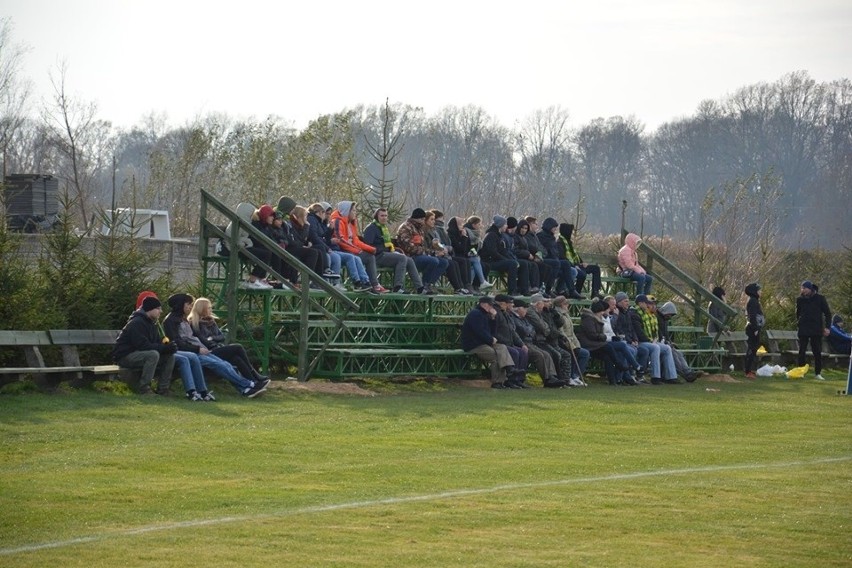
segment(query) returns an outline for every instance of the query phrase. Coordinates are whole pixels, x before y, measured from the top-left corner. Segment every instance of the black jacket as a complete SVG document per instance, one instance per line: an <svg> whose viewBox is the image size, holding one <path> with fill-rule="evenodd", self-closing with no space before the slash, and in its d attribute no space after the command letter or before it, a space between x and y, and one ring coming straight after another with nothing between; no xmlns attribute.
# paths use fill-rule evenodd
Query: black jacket
<svg viewBox="0 0 852 568"><path fill-rule="evenodd" d="M461 346L464 351L469 351L481 345L485 345L489 346L493 345L495 326L495 321L479 305L467 314L462 325L461 334Z"/></svg>
<svg viewBox="0 0 852 568"><path fill-rule="evenodd" d="M161 353L174 352L173 348L164 345L158 329L155 322L150 319L144 311L140 309L133 312L118 337L112 351L112 360L117 361L129 354L138 351L146 351L155 350Z"/></svg>
<svg viewBox="0 0 852 568"><path fill-rule="evenodd" d="M824 329L829 329L831 326L831 319L832 315L825 297L815 292L807 297L801 295L797 298L796 305L796 314L798 331L798 335L801 337L822 335Z"/></svg>
<svg viewBox="0 0 852 568"><path fill-rule="evenodd" d="M508 251L505 242L496 226L492 225L486 233L480 252L480 256L484 262L497 262L503 260L511 260L517 262Z"/></svg>

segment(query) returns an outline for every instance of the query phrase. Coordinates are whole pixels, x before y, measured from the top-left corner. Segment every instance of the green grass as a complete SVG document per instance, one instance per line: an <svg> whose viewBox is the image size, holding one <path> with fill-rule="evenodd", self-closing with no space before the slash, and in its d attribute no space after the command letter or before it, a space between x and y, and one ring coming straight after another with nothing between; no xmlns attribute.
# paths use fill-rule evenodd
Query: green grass
<svg viewBox="0 0 852 568"><path fill-rule="evenodd" d="M498 391L452 386L431 389L398 387L373 398L274 391L251 402L226 392L216 404L88 391L0 394L0 566L218 566L779 566L849 566L852 562L852 397L838 396L846 377L835 370L828 381L769 379L734 384L699 382L677 386L614 388L597 384L586 389Z"/></svg>

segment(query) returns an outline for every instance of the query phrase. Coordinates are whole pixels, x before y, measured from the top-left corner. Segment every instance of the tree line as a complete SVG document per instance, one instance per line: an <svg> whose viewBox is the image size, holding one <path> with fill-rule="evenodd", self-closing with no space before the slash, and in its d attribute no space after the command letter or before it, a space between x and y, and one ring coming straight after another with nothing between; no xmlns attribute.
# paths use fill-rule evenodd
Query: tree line
<svg viewBox="0 0 852 568"><path fill-rule="evenodd" d="M241 201L276 203L279 196L289 195L301 203L353 199L371 206L386 205L398 222L414 207L438 208L450 215L536 214L573 222L584 233L610 234L626 228L645 234L734 245L737 239L755 239L749 246L781 245L797 248L839 248L848 238L846 207L852 187L852 83L846 78L820 84L803 71L789 73L774 82L748 85L721 99L703 101L692 116L675 119L648 133L636 117L608 117L573 126L566 108L553 107L534 112L513 128L504 127L479 106L447 107L432 117L405 103L365 105L318 117L300 131L283 118L237 120L221 113L201 116L180 126L170 126L162 116L149 115L132 128L119 130L98 115L96 105L68 94L64 85L68 68L61 64L51 74L53 93L34 113L7 20L0 20L0 145L5 173L35 173L56 175L75 206L74 219L83 231L100 226L102 212L115 206L169 210L174 236L191 236L197 232L201 188L234 205Z"/></svg>

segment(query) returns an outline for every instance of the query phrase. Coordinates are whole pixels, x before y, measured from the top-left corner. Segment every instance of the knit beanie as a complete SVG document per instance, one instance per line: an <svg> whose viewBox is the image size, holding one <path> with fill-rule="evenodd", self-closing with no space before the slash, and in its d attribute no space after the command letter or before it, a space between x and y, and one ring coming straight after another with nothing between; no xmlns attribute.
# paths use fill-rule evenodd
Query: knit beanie
<svg viewBox="0 0 852 568"><path fill-rule="evenodd" d="M506 218L506 223L507 229L516 228L518 224L518 220L514 217L511 216Z"/></svg>
<svg viewBox="0 0 852 568"><path fill-rule="evenodd" d="M273 208L269 204L264 204L259 208L258 213L259 217L261 221L266 222L266 220L269 216L273 216L275 212Z"/></svg>
<svg viewBox="0 0 852 568"><path fill-rule="evenodd" d="M155 309L163 307L161 303L157 298L153 296L149 296L142 301L141 308L144 312L149 312Z"/></svg>
<svg viewBox="0 0 852 568"><path fill-rule="evenodd" d="M624 300L629 299L629 297L627 293L622 291L620 291L616 293L615 297L616 303L618 303Z"/></svg>
<svg viewBox="0 0 852 568"><path fill-rule="evenodd" d="M425 211L421 208L416 208L412 211L411 218L414 219L425 219L426 215Z"/></svg>
<svg viewBox="0 0 852 568"><path fill-rule="evenodd" d="M507 224L507 219L504 217L499 215L495 215L493 218L493 223L497 228L501 228Z"/></svg>

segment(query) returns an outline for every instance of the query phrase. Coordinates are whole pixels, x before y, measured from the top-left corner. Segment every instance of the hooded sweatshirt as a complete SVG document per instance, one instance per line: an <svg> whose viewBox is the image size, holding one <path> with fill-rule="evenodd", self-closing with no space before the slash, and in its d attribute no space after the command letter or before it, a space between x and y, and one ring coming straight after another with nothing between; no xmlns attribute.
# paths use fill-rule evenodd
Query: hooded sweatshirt
<svg viewBox="0 0 852 568"><path fill-rule="evenodd" d="M555 219L548 217L543 222L540 231L536 234L541 245L541 249L544 254L544 258L557 260L562 259L556 239L552 232L554 228L560 225Z"/></svg>
<svg viewBox="0 0 852 568"><path fill-rule="evenodd" d="M760 328L765 326L765 320L758 294L760 288L755 282L746 286L745 291L746 294L749 298L746 307L746 312L749 326L750 325Z"/></svg>
<svg viewBox="0 0 852 568"><path fill-rule="evenodd" d="M333 232L335 237L339 239L338 245L342 251L357 255L363 252L367 252L371 254L375 254L375 248L363 242L360 238L356 220L349 220L349 214L355 204L353 201L342 201L337 204L337 208L332 212L329 223Z"/></svg>
<svg viewBox="0 0 852 568"><path fill-rule="evenodd" d="M801 295L797 298L796 305L796 315L798 326L798 335L802 337L822 335L824 329L830 329L832 315L825 297L814 291L808 296Z"/></svg>
<svg viewBox="0 0 852 568"><path fill-rule="evenodd" d="M641 242L641 238L637 235L633 233L629 233L625 239L625 245L618 251L618 264L622 271L629 270L636 274L644 275L647 271L639 264L638 260L637 247Z"/></svg>
<svg viewBox="0 0 852 568"><path fill-rule="evenodd" d="M149 318L145 311L140 309L133 312L116 340L112 353L113 360L117 361L129 354L138 351L147 351L154 350L163 353L163 344L159 331L155 322Z"/></svg>

